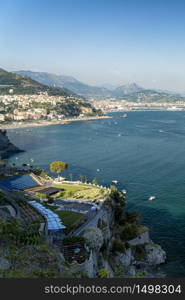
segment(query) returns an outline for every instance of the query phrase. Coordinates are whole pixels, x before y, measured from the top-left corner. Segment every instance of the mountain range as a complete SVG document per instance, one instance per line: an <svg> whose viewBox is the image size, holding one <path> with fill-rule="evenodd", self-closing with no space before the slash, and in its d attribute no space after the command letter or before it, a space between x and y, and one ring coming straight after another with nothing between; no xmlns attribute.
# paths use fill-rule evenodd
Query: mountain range
<svg viewBox="0 0 185 300"><path fill-rule="evenodd" d="M170 102L185 101L185 97L179 94L173 92L149 89L145 89L135 83L131 83L122 85L118 87L109 89L105 87L98 86L92 86L79 81L73 77L69 76L52 74L50 73L42 72L24 71L26 70L12 72L8 72L0 68L0 95L4 94L8 94L12 88L14 94L33 94L41 92L46 92L50 95L63 96L68 96L72 95L78 98L82 98L107 99L113 98L119 100L123 100L135 102Z"/></svg>
<svg viewBox="0 0 185 300"><path fill-rule="evenodd" d="M88 98L90 97L99 98L103 98L120 97L144 90L145 89L141 87L134 83L127 84L113 89L109 89L105 87L96 86L92 86L81 82L74 78L74 77L62 75L58 75L44 72L39 72L27 71L24 70L20 71L16 71L16 73L21 75L24 76L28 76L37 81L43 84L45 84L51 86L57 86L61 88L65 88L72 91L77 94Z"/></svg>
<svg viewBox="0 0 185 300"><path fill-rule="evenodd" d="M45 84L49 86L56 87L65 88L79 95L86 97L111 97L111 91L105 88L92 86L85 84L79 81L73 77L69 76L52 74L51 73L39 72L26 71L22 70L24 71L16 71L17 74L24 76L28 76L33 79L43 84Z"/></svg>

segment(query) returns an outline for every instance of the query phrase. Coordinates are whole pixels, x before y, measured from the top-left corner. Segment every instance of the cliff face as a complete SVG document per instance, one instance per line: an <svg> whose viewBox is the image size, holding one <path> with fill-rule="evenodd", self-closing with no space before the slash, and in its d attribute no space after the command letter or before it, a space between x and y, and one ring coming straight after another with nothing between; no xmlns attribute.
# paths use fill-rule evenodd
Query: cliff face
<svg viewBox="0 0 185 300"><path fill-rule="evenodd" d="M5 130L0 130L0 157L3 158L7 157L12 154L18 152L22 151L17 147L11 143L7 135Z"/></svg>
<svg viewBox="0 0 185 300"><path fill-rule="evenodd" d="M17 245L14 240L7 238L7 232L3 237L2 230L3 226L0 226L0 241L2 245L0 256L0 278L5 277L30 277L39 277L80 278L108 278L151 277L165 277L158 269L159 265L165 262L166 258L166 254L162 248L151 240L149 235L148 228L137 224L138 215L135 213L129 213L123 208L126 201L122 193L115 191L103 204L90 224L79 235L84 236L83 260L78 261L74 260L69 262L61 250L61 243L54 245L47 241L40 240L39 244L35 246L31 245ZM0 218L0 223L6 220L10 221L9 217L4 213ZM74 244L70 250L71 256L74 249ZM15 252L11 252L13 244ZM15 218L11 221L15 224ZM0 204L4 205L3 200ZM74 237L79 239L79 236Z"/></svg>
<svg viewBox="0 0 185 300"><path fill-rule="evenodd" d="M106 200L100 212L96 223L91 227L87 228L83 234L85 238L87 247L90 253L89 258L83 265L75 264L72 266L80 272L85 273L89 278L98 277L164 277L164 274L158 269L159 265L165 263L166 257L165 251L158 245L153 242L150 237L148 228L137 224L137 218L136 213L129 213L124 210L123 207L125 201L124 196L119 192L111 198Z"/></svg>

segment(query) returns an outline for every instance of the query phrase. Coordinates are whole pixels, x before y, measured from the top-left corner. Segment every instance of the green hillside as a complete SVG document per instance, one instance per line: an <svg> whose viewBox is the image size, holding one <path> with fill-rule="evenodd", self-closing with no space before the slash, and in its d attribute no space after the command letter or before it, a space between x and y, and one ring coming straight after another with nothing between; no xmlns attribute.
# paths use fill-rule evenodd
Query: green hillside
<svg viewBox="0 0 185 300"><path fill-rule="evenodd" d="M74 93L66 89L57 87L50 87L46 85L40 83L26 76L19 75L14 73L8 72L2 69L0 69L0 95L3 95L11 93L16 94L22 95L29 94L37 94L41 92L46 92L49 94L47 95L65 96L74 95Z"/></svg>

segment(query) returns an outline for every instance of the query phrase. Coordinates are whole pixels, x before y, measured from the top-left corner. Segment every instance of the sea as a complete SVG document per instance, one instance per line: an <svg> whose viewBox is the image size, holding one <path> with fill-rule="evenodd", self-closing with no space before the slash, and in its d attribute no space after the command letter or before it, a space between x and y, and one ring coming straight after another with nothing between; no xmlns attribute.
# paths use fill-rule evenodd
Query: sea
<svg viewBox="0 0 185 300"><path fill-rule="evenodd" d="M111 185L112 180L118 180L118 189L126 189L128 202L126 206L128 211L138 211L140 215L140 223L149 227L152 240L156 243L160 244L167 253L167 262L161 268L167 277L185 277L185 111L139 111L128 113L128 118L122 118L123 113L110 113L111 118L86 121L73 122L69 124L7 130L12 142L25 151L10 158L9 162L18 165L25 163L46 169L49 173L49 165L52 161L61 160L70 164L65 176L72 172L74 179L78 179L80 174L88 176L91 181L95 176L99 183L106 186ZM147 200L151 196L155 196L157 200L151 201Z"/></svg>

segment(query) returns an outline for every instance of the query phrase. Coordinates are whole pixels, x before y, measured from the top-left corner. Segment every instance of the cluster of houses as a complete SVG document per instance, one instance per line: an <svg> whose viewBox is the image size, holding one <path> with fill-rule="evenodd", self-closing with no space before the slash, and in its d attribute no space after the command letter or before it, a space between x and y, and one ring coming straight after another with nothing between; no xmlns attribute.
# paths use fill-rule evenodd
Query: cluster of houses
<svg viewBox="0 0 185 300"><path fill-rule="evenodd" d="M50 96L45 92L38 95L6 95L0 96L0 122L13 121L36 120L60 120L66 117L62 114L58 114L55 110L56 105L60 102L60 103L65 102L68 98L72 101L76 101L75 97L69 96L70 97L56 96Z"/></svg>

